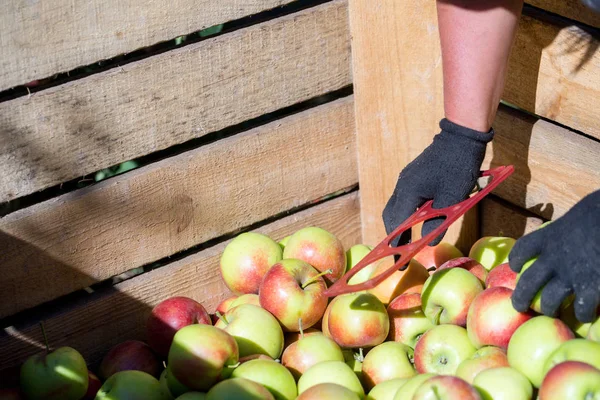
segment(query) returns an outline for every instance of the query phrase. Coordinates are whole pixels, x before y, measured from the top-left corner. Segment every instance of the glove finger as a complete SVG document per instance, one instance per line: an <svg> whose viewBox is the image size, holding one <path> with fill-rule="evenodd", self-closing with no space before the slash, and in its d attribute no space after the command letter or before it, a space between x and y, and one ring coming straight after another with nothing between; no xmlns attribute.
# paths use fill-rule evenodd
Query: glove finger
<svg viewBox="0 0 600 400"><path fill-rule="evenodd" d="M586 284L582 285L575 285L575 290L576 296L574 304L576 319L583 323L591 322L595 320L598 315L598 308L600 304L600 287Z"/></svg>
<svg viewBox="0 0 600 400"><path fill-rule="evenodd" d="M573 292L573 288L563 282L556 276L550 280L542 290L541 297L541 307L542 313L548 316L555 317L558 313L558 311L565 298Z"/></svg>
<svg viewBox="0 0 600 400"><path fill-rule="evenodd" d="M384 224L388 235L396 229L401 224L415 212L415 210L424 202L416 196L407 197L396 194L389 200L384 209L383 216ZM391 242L393 246L403 245L409 243L411 239L411 230L409 229L398 236L394 238Z"/></svg>
<svg viewBox="0 0 600 400"><path fill-rule="evenodd" d="M516 241L509 254L509 266L513 272L519 273L526 262L540 254L543 247L546 230L538 230L524 236Z"/></svg>
<svg viewBox="0 0 600 400"><path fill-rule="evenodd" d="M512 295L512 302L513 306L518 312L526 312L530 306L532 301L537 293L553 276L553 272L547 265L542 256L537 261L522 274L519 279L516 287Z"/></svg>

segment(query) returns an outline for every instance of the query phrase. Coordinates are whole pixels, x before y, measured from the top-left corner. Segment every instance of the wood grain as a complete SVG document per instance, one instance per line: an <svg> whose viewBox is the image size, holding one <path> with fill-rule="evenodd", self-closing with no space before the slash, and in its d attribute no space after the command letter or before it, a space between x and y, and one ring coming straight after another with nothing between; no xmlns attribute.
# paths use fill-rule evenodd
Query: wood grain
<svg viewBox="0 0 600 400"><path fill-rule="evenodd" d="M326 4L204 41L63 85L0 104L0 202L12 199L92 173L106 167L181 143L351 84L349 31L346 2L337 0Z"/></svg>
<svg viewBox="0 0 600 400"><path fill-rule="evenodd" d="M517 239L526 234L531 232L539 227L545 220L521 208L509 204L491 195L482 200L481 207L481 236L500 236L511 237Z"/></svg>
<svg viewBox="0 0 600 400"><path fill-rule="evenodd" d="M584 196L600 188L600 142L588 138L551 123L509 108L501 106L494 124L496 135L487 152L483 168L494 167L500 165L515 165L515 173L495 189L494 193L515 205L525 208L538 215L547 219L555 219L562 215Z"/></svg>
<svg viewBox="0 0 600 400"><path fill-rule="evenodd" d="M292 0L197 0L175 0L170 2L137 0L124 1L114 0L54 0L50 3L41 1L4 0L0 17L0 90L50 76L158 43L282 5Z"/></svg>
<svg viewBox="0 0 600 400"><path fill-rule="evenodd" d="M595 12L584 6L581 0L526 0L526 3L530 4L536 7L540 8L573 20L581 22L600 29L600 14Z"/></svg>
<svg viewBox="0 0 600 400"><path fill-rule="evenodd" d="M230 295L220 276L218 265L221 254L228 242L224 242L186 258L119 284L105 294L95 293L87 304L74 306L64 313L44 319L44 323L50 346L54 348L64 345L72 346L81 352L90 364L100 360L110 347L125 340L132 339L144 340L146 319L152 307L166 298L177 295L190 297L202 303L212 313L220 301ZM305 226L319 226L335 234L347 248L361 242L358 192L353 192L276 221L256 230L278 240ZM18 365L28 356L40 350L43 339L36 320L23 326L6 329L0 336L0 374L5 377L5 370Z"/></svg>
<svg viewBox="0 0 600 400"><path fill-rule="evenodd" d="M301 113L150 165L123 175L8 215L0 221L0 317L6 316L132 269L165 257L340 190L358 183L352 98L345 98Z"/></svg>

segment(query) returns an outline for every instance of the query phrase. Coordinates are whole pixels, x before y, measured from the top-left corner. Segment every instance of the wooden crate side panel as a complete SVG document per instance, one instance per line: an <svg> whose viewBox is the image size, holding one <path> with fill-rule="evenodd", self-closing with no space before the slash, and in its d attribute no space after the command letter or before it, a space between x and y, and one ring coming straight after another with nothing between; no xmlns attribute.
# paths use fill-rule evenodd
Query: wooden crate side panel
<svg viewBox="0 0 600 400"><path fill-rule="evenodd" d="M0 318L9 315L145 264L152 262L332 193L358 183L352 98L345 98L173 157L101 183L13 213L0 220Z"/></svg>
<svg viewBox="0 0 600 400"><path fill-rule="evenodd" d="M164 267L116 285L112 291L84 305L74 307L59 315L46 319L44 323L50 345L54 348L64 345L72 346L81 352L90 364L99 361L110 347L128 339L144 340L146 320L152 307L166 298L177 295L190 297L202 303L212 313L220 301L231 294L221 279L218 266L220 257L228 241L218 245ZM361 242L358 192L354 192L274 222L256 230L278 240L305 226L319 226L335 234L346 248ZM0 335L0 374L6 378L6 370L16 366L42 347L43 338L38 325L14 327Z"/></svg>
<svg viewBox="0 0 600 400"><path fill-rule="evenodd" d="M507 203L506 202L491 195L482 200L481 209L481 236L502 236L511 237L517 239L537 229L544 221L544 220L534 214L530 213L523 209Z"/></svg>
<svg viewBox="0 0 600 400"><path fill-rule="evenodd" d="M600 14L592 11L583 4L581 0L526 0L526 3L576 21L598 28L600 28Z"/></svg>
<svg viewBox="0 0 600 400"><path fill-rule="evenodd" d="M125 1L115 0L55 0L51 2L37 1L8 0L3 2L0 18L0 90L27 83L35 79L40 79L126 53L180 36L266 10L291 2L291 0L174 0L169 2L136 0Z"/></svg>
<svg viewBox="0 0 600 400"><path fill-rule="evenodd" d="M0 202L26 195L134 158L178 144L351 84L350 53L346 1L334 1L329 3L261 24L256 25L73 82L0 104L0 191Z"/></svg>

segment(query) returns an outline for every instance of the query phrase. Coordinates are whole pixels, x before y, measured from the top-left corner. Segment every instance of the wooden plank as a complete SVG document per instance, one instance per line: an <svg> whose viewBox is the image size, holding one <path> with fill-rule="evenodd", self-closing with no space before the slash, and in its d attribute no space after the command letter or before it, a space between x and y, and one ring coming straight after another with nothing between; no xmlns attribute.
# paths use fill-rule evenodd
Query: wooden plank
<svg viewBox="0 0 600 400"><path fill-rule="evenodd" d="M178 144L351 84L350 49L346 1L337 0L326 4L188 46L83 79L0 104L0 191L0 202L13 199L96 171L106 167Z"/></svg>
<svg viewBox="0 0 600 400"><path fill-rule="evenodd" d="M531 232L539 227L545 221L533 214L523 209L509 204L491 195L482 200L481 210L482 236L502 236L511 237L517 239L526 234Z"/></svg>
<svg viewBox="0 0 600 400"><path fill-rule="evenodd" d="M8 0L3 3L3 11L0 15L0 90L50 76L145 47L183 35L292 2L292 0L252 0L248 1L230 0L175 0L170 2L134 0L125 2L117 0L55 0L50 3L34 1Z"/></svg>
<svg viewBox="0 0 600 400"><path fill-rule="evenodd" d="M13 213L0 220L0 311L2 317L71 292L120 273L157 260L290 209L357 183L353 111L351 98L346 98L304 112L147 166L89 188L79 190Z"/></svg>
<svg viewBox="0 0 600 400"><path fill-rule="evenodd" d="M600 139L600 126L597 112L600 108L600 52L596 51L600 45L596 33L587 31L578 26L565 24L555 20L550 22L524 15L521 20L510 60L507 80L503 99L524 109Z"/></svg>
<svg viewBox="0 0 600 400"><path fill-rule="evenodd" d="M583 197L600 187L600 142L588 138L551 123L501 105L494 126L497 133L491 145L488 149L484 163L484 168L511 164L515 166L515 173L497 188L494 193L512 203L547 219L553 219L562 215Z"/></svg>
<svg viewBox="0 0 600 400"><path fill-rule="evenodd" d="M378 1L376 6L365 0L349 0L356 124L361 192L361 212L363 224L363 238L366 242L377 243L386 236L381 213L394 188L400 170L422 152L439 130L438 124L443 115L442 70L435 2L422 2L387 0ZM465 250L477 238L476 219L470 219L465 222L457 221L444 240L455 243ZM470 218L475 218L477 213L472 213Z"/></svg>
<svg viewBox="0 0 600 400"><path fill-rule="evenodd" d="M527 3L570 19L578 21L597 28L600 28L600 14L594 12L584 5L581 0L526 0Z"/></svg>
<svg viewBox="0 0 600 400"><path fill-rule="evenodd" d="M89 363L99 361L110 347L122 341L130 339L144 340L146 319L152 307L166 298L177 295L190 297L202 303L212 313L219 302L230 294L222 280L217 266L221 254L228 241L161 268L116 285L113 290L92 300L87 304L76 306L63 313L43 320L50 345L54 348L64 345L72 346L81 352ZM305 226L319 226L335 234L347 248L361 242L358 192L354 192L284 218L256 230L278 240ZM36 321L30 325L5 329L0 339L0 375L5 376L5 370L18 365L30 355L40 350L43 342L42 335Z"/></svg>

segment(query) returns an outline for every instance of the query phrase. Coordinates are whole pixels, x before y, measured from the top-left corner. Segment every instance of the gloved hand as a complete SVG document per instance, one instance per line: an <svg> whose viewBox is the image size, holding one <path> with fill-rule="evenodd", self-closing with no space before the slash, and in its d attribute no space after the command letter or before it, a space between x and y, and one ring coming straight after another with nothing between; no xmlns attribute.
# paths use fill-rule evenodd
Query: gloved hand
<svg viewBox="0 0 600 400"><path fill-rule="evenodd" d="M433 142L415 159L401 171L394 191L383 210L383 220L388 235L428 200L433 200L433 208L442 208L450 206L466 199L476 184L485 154L486 146L493 138L494 131L481 132L458 125L446 119L442 119L439 125L442 131L435 136ZM435 218L424 222L422 232L423 237L436 228L443 222L443 218ZM395 246L411 242L410 229L392 242ZM436 245L442 240L445 231L429 244Z"/></svg>
<svg viewBox="0 0 600 400"><path fill-rule="evenodd" d="M574 304L575 316L582 323L590 322L595 319L600 300L600 190L586 196L565 214L544 227L520 238L515 244L509 255L509 266L515 272L520 272L524 264L532 258L537 257L536 261L521 275L512 297L512 302L515 309L522 312L527 310L536 294L541 289L541 308L544 315L555 316L564 299L571 294L575 294Z"/></svg>

